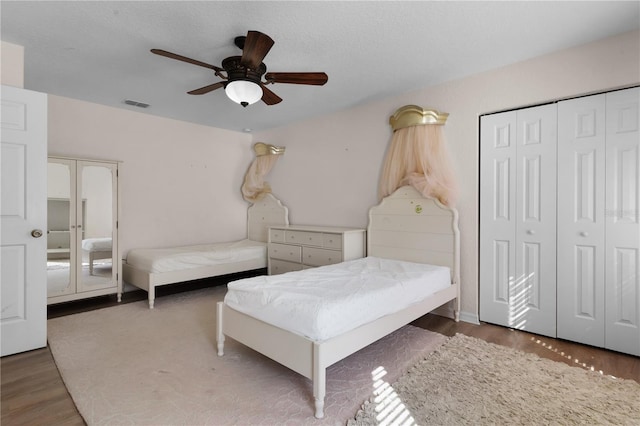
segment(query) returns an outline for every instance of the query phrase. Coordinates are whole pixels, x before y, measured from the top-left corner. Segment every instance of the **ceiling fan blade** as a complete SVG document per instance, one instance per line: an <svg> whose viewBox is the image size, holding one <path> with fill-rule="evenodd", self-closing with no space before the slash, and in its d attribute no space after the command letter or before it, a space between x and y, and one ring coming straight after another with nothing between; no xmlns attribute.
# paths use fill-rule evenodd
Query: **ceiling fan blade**
<svg viewBox="0 0 640 426"><path fill-rule="evenodd" d="M241 64L250 69L254 69L258 68L262 61L275 42L267 35L257 31L248 31L247 36L244 42L243 52L241 60Z"/></svg>
<svg viewBox="0 0 640 426"><path fill-rule="evenodd" d="M160 49L151 49L151 52L158 55L167 57L169 58L178 60L196 65L207 68L212 69L219 72L224 70L216 66L209 64L193 59L180 55L173 53Z"/></svg>
<svg viewBox="0 0 640 426"><path fill-rule="evenodd" d="M317 85L324 85L328 80L327 74L323 72L298 72L294 73L278 72L270 73L265 74L265 80L271 83L285 83L294 84Z"/></svg>
<svg viewBox="0 0 640 426"><path fill-rule="evenodd" d="M283 100L280 97L270 90L263 85L261 83L261 85L263 92L262 100L265 104L270 105L274 105L279 103Z"/></svg>
<svg viewBox="0 0 640 426"><path fill-rule="evenodd" d="M207 86L187 92L188 94L195 95L200 95L205 94L224 86L225 82L218 82Z"/></svg>

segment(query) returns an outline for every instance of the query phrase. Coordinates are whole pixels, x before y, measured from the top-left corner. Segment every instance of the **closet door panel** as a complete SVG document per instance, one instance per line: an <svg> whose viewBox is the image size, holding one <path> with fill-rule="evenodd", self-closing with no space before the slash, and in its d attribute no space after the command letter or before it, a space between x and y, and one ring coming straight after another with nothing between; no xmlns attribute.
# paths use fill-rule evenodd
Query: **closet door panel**
<svg viewBox="0 0 640 426"><path fill-rule="evenodd" d="M559 102L558 107L558 190L557 239L558 255L557 278L557 331L558 337L600 347L604 346L604 179L605 153L605 94Z"/></svg>
<svg viewBox="0 0 640 426"><path fill-rule="evenodd" d="M512 291L515 274L515 196L516 166L515 162L516 148L516 111L484 116L481 119L481 164L480 191L481 195L480 216L480 319L492 323L512 327L519 321L512 309Z"/></svg>
<svg viewBox="0 0 640 426"><path fill-rule="evenodd" d="M115 253L117 245L116 235L117 201L116 197L117 191L116 164L90 161L78 161L77 199L83 202L77 204L78 229L76 242L78 249L78 269L77 292L85 292L111 288L116 286L117 263ZM108 247L98 249L97 244L104 244L109 240Z"/></svg>
<svg viewBox="0 0 640 426"><path fill-rule="evenodd" d="M75 195L76 177L76 164L74 160L60 159L49 159L47 172L48 214L47 219L48 223L47 232L47 297L52 297L68 295L76 292L77 249L74 243L76 238L76 199Z"/></svg>
<svg viewBox="0 0 640 426"><path fill-rule="evenodd" d="M607 131L606 160L606 195L605 216L606 238L605 246L606 294L606 314L605 347L622 352L640 355L640 201L640 125L640 88L634 88L606 94Z"/></svg>
<svg viewBox="0 0 640 426"><path fill-rule="evenodd" d="M511 290L512 297L511 310L517 321L513 327L552 337L556 335L556 174L557 109L555 105L544 105L517 111L517 140L516 157L518 164L516 176L516 218L515 222L516 238L515 276Z"/></svg>

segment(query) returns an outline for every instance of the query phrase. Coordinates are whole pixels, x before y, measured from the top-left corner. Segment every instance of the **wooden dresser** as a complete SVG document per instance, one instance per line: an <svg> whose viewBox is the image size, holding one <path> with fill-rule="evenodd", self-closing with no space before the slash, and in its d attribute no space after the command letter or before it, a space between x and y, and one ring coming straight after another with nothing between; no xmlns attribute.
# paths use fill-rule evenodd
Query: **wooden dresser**
<svg viewBox="0 0 640 426"><path fill-rule="evenodd" d="M332 264L363 257L366 255L366 230L358 228L333 227L298 225L269 227L268 260L268 269L270 275L278 274L308 268Z"/></svg>

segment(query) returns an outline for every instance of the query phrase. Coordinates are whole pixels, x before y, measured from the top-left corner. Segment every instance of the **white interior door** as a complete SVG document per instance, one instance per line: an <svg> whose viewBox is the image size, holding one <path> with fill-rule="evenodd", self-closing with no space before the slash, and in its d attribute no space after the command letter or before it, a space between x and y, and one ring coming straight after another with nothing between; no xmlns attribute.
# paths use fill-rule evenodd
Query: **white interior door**
<svg viewBox="0 0 640 426"><path fill-rule="evenodd" d="M606 94L606 159L605 242L606 310L605 348L611 349L640 356L640 143L640 88L627 89Z"/></svg>
<svg viewBox="0 0 640 426"><path fill-rule="evenodd" d="M46 181L47 159L47 100L44 94L6 86L2 86L1 99L1 117L0 184L2 189L0 206L1 222L1 253L0 258L1 280L0 290L1 308L0 324L1 340L0 354L4 356L46 346L46 299L47 295L46 280L46 260L47 194Z"/></svg>
<svg viewBox="0 0 640 426"><path fill-rule="evenodd" d="M558 337L600 347L604 346L605 303L604 266L605 220L604 216L605 186L604 178L605 162L605 94L562 101L558 105L558 245L558 284L557 288L558 302Z"/></svg>

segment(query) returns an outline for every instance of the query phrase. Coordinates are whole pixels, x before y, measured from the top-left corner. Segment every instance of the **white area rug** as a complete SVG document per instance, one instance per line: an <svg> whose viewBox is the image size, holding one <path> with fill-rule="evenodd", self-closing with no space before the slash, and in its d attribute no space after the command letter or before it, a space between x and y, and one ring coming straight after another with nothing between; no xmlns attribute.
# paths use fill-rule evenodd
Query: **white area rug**
<svg viewBox="0 0 640 426"><path fill-rule="evenodd" d="M470 337L458 334L431 353L390 386L381 386L351 421L349 425L415 424L424 425L621 425L640 426L640 384L634 381L614 378L549 360Z"/></svg>
<svg viewBox="0 0 640 426"><path fill-rule="evenodd" d="M82 416L89 425L143 425L302 425L345 424L371 394L374 382L372 372L380 366L388 372L383 380L394 381L412 365L447 340L444 336L411 326L407 326L329 368L327 372L327 393L324 420L313 418L312 387L311 381L230 339L225 341L225 356L216 356L215 327L215 303L223 298L227 287L221 286L156 299L156 308L151 311L145 301L48 320L49 344L63 379Z"/></svg>

